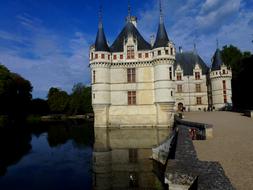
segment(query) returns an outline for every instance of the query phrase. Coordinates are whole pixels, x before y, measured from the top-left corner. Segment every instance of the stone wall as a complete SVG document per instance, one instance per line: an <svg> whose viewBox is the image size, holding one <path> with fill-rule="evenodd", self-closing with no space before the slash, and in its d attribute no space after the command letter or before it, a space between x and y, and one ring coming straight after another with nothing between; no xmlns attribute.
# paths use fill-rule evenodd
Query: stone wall
<svg viewBox="0 0 253 190"><path fill-rule="evenodd" d="M223 189L230 190L234 190L234 188L229 180L226 176L224 171L222 167L218 162L214 162L202 161L198 160L196 152L191 138L189 134L189 127L182 125L177 125L176 130L178 131L178 135L175 153L175 159L169 160L166 166L165 177L165 181L168 185L170 190L194 189L203 190L225 190Z"/></svg>

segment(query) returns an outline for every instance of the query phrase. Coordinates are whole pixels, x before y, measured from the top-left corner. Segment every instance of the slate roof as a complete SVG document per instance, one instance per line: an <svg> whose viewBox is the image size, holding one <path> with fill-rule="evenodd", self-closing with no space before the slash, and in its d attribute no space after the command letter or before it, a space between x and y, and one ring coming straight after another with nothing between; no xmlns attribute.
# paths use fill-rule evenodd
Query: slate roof
<svg viewBox="0 0 253 190"><path fill-rule="evenodd" d="M114 42L111 46L110 48L111 52L123 52L124 40L126 40L127 39L129 35L132 35L135 39L136 37L137 41L138 47L137 45L138 50L149 50L151 49L151 45L147 42L145 40L141 35L137 29L131 22L127 22L127 23Z"/></svg>
<svg viewBox="0 0 253 190"><path fill-rule="evenodd" d="M189 52L177 53L176 56L176 61L174 67L175 70L178 63L184 71L184 75L193 75L193 70L195 67L196 62L198 62L202 70L203 74L207 74L209 72L209 68L201 58L199 55L192 51L193 52Z"/></svg>
<svg viewBox="0 0 253 190"><path fill-rule="evenodd" d="M223 64L221 56L221 52L220 49L217 49L213 57L212 61L212 65L211 69L212 71L219 70L220 70L220 66Z"/></svg>
<svg viewBox="0 0 253 190"><path fill-rule="evenodd" d="M160 20L159 26L158 29L156 38L153 48L166 47L169 41L169 39L164 25L163 21Z"/></svg>
<svg viewBox="0 0 253 190"><path fill-rule="evenodd" d="M102 23L99 23L99 26L96 39L95 44L95 51L104 51L109 52L110 50L108 46L107 42L103 28L103 27Z"/></svg>

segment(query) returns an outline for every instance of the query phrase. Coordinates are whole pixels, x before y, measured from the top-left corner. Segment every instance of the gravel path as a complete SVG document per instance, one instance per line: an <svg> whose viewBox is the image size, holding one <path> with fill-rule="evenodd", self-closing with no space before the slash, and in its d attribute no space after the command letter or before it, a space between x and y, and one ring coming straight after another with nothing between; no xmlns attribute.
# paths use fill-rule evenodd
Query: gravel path
<svg viewBox="0 0 253 190"><path fill-rule="evenodd" d="M241 190L253 190L253 118L249 118L244 116L238 113L224 112L185 112L184 114L185 118L184 119L189 121L193 121L211 124L213 125L213 134L214 138L210 140L202 141L194 141L194 145L196 149L198 156L200 160L211 161L219 161L223 167L227 175L236 189Z"/></svg>

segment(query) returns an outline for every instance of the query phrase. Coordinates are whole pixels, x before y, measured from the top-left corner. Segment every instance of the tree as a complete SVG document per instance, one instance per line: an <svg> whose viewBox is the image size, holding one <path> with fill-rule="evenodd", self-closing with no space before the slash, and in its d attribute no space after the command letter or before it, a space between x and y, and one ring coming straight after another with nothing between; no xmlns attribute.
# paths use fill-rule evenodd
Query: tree
<svg viewBox="0 0 253 190"><path fill-rule="evenodd" d="M48 104L51 112L57 114L62 113L66 113L68 107L69 101L69 94L68 96L67 92L63 91L62 90L58 88L52 88L54 87L50 88L48 95Z"/></svg>
<svg viewBox="0 0 253 190"><path fill-rule="evenodd" d="M253 58L252 54L249 52L242 52L236 47L232 45L229 46L224 46L222 52L222 59L224 63L228 66L232 68L232 98L235 109L236 108L240 110L243 109L253 109L252 94L249 89L249 84L253 84L252 75L253 67L252 69Z"/></svg>
<svg viewBox="0 0 253 190"><path fill-rule="evenodd" d="M79 114L83 114L92 112L91 99L91 88L89 87L87 87L81 83L77 83L79 84L75 84L72 90L71 98L70 102L69 107L70 114L74 115Z"/></svg>
<svg viewBox="0 0 253 190"><path fill-rule="evenodd" d="M49 109L48 102L45 100L37 98L38 99L33 99L31 102L30 109L30 113L33 114L40 115L44 115L48 114L50 110Z"/></svg>
<svg viewBox="0 0 253 190"><path fill-rule="evenodd" d="M11 73L7 68L2 65L0 65L0 106L1 104L0 110L0 114L5 115L7 115L14 119L22 118L26 116L28 114L28 110L30 102L32 98L31 91L32 93L32 86L30 82L19 75L15 73Z"/></svg>

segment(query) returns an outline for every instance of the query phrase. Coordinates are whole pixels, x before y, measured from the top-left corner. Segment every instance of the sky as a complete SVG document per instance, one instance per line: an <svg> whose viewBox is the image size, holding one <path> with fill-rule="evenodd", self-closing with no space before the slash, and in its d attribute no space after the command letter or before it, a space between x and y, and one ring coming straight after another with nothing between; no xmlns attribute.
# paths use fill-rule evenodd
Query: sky
<svg viewBox="0 0 253 190"><path fill-rule="evenodd" d="M108 41L111 45L124 26L128 8L128 0L10 0L0 0L0 63L6 66L12 71L20 74L25 78L31 81L33 88L33 98L46 98L49 87L57 87L70 93L74 84L81 82L90 86L89 58L88 60L89 47L94 43L98 27L98 11L101 3L103 8L103 21L105 33ZM168 35L171 41L175 43L176 47L182 46L184 51L192 51L195 43L199 54L208 65L210 65L212 57L217 46L217 38L221 49L224 45L235 45L243 51L249 51L253 52L253 0L162 0L162 4L165 23ZM130 0L131 8L131 15L138 17L138 29L147 41L151 41L149 37L156 34L159 20L159 0Z"/></svg>

